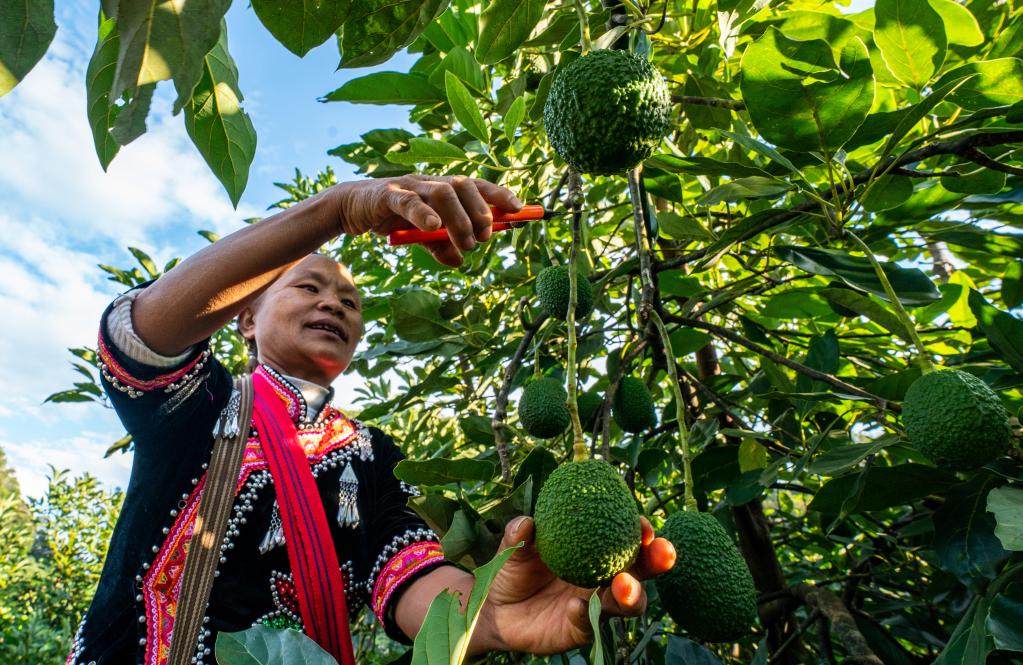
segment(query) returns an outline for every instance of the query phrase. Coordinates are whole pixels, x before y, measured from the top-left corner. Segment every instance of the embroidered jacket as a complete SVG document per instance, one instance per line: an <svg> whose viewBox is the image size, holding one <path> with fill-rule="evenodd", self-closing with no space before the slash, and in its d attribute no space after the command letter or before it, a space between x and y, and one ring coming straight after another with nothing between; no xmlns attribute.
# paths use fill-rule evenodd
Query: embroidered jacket
<svg viewBox="0 0 1023 665"><path fill-rule="evenodd" d="M72 645L67 665L164 665L168 656L186 549L191 534L212 447L212 430L232 391L232 377L210 352L208 340L173 368L154 368L132 360L111 344L107 323L108 309L101 323L99 346L103 384L118 415L135 442L135 456L122 510L115 527L97 591ZM391 605L403 587L444 560L438 538L405 503L417 491L394 478L393 468L403 457L391 438L379 430L359 423L327 404L311 422L300 391L269 367L260 366L299 428L299 438L324 503L343 576L350 616L368 603L391 637L409 643L392 619ZM275 498L275 490L255 429L251 430L211 595L195 652L195 663L215 663L212 654L217 632L241 630L258 623L301 628L301 618Z"/></svg>

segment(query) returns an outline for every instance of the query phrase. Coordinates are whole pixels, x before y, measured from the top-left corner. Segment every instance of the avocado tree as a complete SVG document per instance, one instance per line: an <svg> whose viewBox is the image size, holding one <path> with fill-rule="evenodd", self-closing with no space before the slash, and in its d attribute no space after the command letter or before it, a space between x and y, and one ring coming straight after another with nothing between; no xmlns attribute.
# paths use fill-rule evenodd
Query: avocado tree
<svg viewBox="0 0 1023 665"><path fill-rule="evenodd" d="M412 130L382 127L326 152L336 159L314 176L297 173L277 207L286 207L334 183L339 164L369 178L418 173L473 176L498 182L566 216L495 234L457 270L442 269L421 246L390 248L378 237L341 238L327 249L350 266L365 294L366 344L351 370L362 379L354 415L382 426L403 442L408 458L396 473L424 490L414 506L442 536L446 556L474 569L492 559L506 521L533 509L545 479L560 463L592 456L616 465L641 509L659 529L674 512L709 515L739 550L755 587L758 622L740 635L717 636L667 610L722 598L667 598L671 585L648 584L651 603L644 617L606 622L594 651L567 656L595 662L961 664L1020 662L1023 647L1023 469L1018 417L1023 406L1023 236L1023 154L1023 12L1014 1L882 0L859 12L817 0L565 1L538 0L275 3L253 0L252 7L274 37L297 55L336 37L343 69L383 63L403 47L418 57L408 72L379 72L355 78L322 98L327 103L408 106ZM219 0L151 3L103 1L96 49L88 68L89 115L102 165L142 131L154 84L172 79L189 135L235 202L244 188L256 132L243 110ZM559 79L575 61L601 50L628 51L664 79L670 98L665 135L635 162L601 173L589 158L637 125L657 124L646 109L621 108L621 130L594 121L571 128L575 143L547 140L567 129L546 108L555 81L593 95L591 79ZM6 92L47 48L46 0L30 0L0 14ZM976 396L918 388L912 417L917 431L957 435L939 448L915 436L901 416L908 391L922 376L953 370ZM514 407L521 390L549 378L557 388L540 391L561 426L539 432ZM50 399L100 402L91 349L72 349L86 380ZM553 265L564 269L565 315L541 305L536 276ZM140 267L103 269L127 286L161 274L144 251L133 249ZM226 329L215 340L222 359L237 370L244 365L244 346ZM361 619L355 632L362 657L377 658L375 625ZM683 572L711 576L727 560L710 549ZM578 317L582 279L593 310ZM530 660L520 655L492 655L491 660ZM7 34L25 36L15 50ZM716 624L706 609L698 624Z"/></svg>

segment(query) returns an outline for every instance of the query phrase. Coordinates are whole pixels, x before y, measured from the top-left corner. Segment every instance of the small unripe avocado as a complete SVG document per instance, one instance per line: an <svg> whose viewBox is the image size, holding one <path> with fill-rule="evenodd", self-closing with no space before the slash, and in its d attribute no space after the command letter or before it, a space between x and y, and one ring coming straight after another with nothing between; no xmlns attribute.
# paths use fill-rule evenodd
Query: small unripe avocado
<svg viewBox="0 0 1023 665"><path fill-rule="evenodd" d="M538 274L535 285L535 290L544 311L552 317L566 321L568 312L570 287L568 270L567 266L551 266L544 269ZM582 321L593 311L593 297L592 288L588 279L584 276L577 275L577 290L576 321Z"/></svg>
<svg viewBox="0 0 1023 665"><path fill-rule="evenodd" d="M635 377L623 377L614 396L612 406L612 413L615 421L624 432L637 433L642 432L656 425L657 419L652 396L643 381Z"/></svg>
<svg viewBox="0 0 1023 665"><path fill-rule="evenodd" d="M562 433L570 423L570 415L566 404L567 394L560 381L548 376L534 381L525 387L519 402L518 415L524 429L530 434L539 438L552 438Z"/></svg>
<svg viewBox="0 0 1023 665"><path fill-rule="evenodd" d="M972 469L991 462L1005 452L1009 444L1010 434L1009 414L996 394L980 379L969 373L953 369L945 369L926 373L910 385L905 397L902 417L910 442L937 465L957 471Z"/></svg>
<svg viewBox="0 0 1023 665"><path fill-rule="evenodd" d="M655 579L658 593L667 612L686 631L702 640L717 642L736 640L748 634L757 617L757 595L751 573L728 533L712 514L680 511L670 515L659 535L668 539L674 545L677 557L673 568Z"/></svg>
<svg viewBox="0 0 1023 665"><path fill-rule="evenodd" d="M538 496L534 513L536 547L542 561L561 579L581 587L590 588L604 584L633 563L638 553L641 541L640 515L633 495L616 469L603 460L588 460L564 464L556 468L546 480Z"/></svg>
<svg viewBox="0 0 1023 665"><path fill-rule="evenodd" d="M543 118L546 131L552 147L566 162L582 173L607 175L627 171L646 159L660 143L671 127L672 104L667 84L659 73L646 58L620 50L594 50L558 70L545 103Z"/></svg>

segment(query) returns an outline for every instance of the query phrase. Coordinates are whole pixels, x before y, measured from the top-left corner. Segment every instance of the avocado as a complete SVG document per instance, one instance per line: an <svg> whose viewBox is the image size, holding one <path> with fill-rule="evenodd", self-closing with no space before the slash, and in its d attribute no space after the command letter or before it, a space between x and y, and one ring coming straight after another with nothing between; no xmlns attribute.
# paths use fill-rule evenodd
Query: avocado
<svg viewBox="0 0 1023 665"><path fill-rule="evenodd" d="M549 316L563 321L567 319L570 289L568 266L551 266L544 269L538 274L535 285L535 290L542 308ZM589 281L584 275L577 275L577 300L575 318L577 322L584 320L593 310L593 292Z"/></svg>
<svg viewBox="0 0 1023 665"><path fill-rule="evenodd" d="M639 512L633 495L617 470L605 461L592 459L564 464L556 468L544 483L538 496L534 513L536 547L542 561L561 579L581 587L590 588L604 584L633 563L638 553L641 540L641 526Z"/></svg>
<svg viewBox="0 0 1023 665"><path fill-rule="evenodd" d="M588 391L582 393L577 396L577 402L580 420L582 427L585 432L592 432L600 417L600 411L603 404L603 397L592 391Z"/></svg>
<svg viewBox="0 0 1023 665"><path fill-rule="evenodd" d="M567 406L567 393L561 382L553 378L545 377L534 381L525 387L519 402L518 415L524 429L530 434L539 438L552 438L562 433L570 423L570 416Z"/></svg>
<svg viewBox="0 0 1023 665"><path fill-rule="evenodd" d="M757 618L757 593L748 566L725 529L712 514L680 511L670 515L659 534L674 544L677 558L673 568L655 579L657 590L665 609L678 625L700 640L715 642L736 640L748 634Z"/></svg>
<svg viewBox="0 0 1023 665"><path fill-rule="evenodd" d="M652 396L643 381L635 377L623 377L614 396L612 406L612 414L615 421L624 432L637 433L642 432L657 424L657 419Z"/></svg>
<svg viewBox="0 0 1023 665"><path fill-rule="evenodd" d="M667 84L660 74L646 58L621 50L593 50L557 71L544 107L543 119L548 138L555 151L570 165L580 172L597 175L622 173L634 167L651 155L671 128L672 103Z"/></svg>
<svg viewBox="0 0 1023 665"><path fill-rule="evenodd" d="M926 373L911 384L905 395L902 418L910 443L937 465L956 471L973 469L991 462L1005 452L1009 444L1010 434L1009 414L996 394L981 380L970 373L953 369L943 369Z"/></svg>

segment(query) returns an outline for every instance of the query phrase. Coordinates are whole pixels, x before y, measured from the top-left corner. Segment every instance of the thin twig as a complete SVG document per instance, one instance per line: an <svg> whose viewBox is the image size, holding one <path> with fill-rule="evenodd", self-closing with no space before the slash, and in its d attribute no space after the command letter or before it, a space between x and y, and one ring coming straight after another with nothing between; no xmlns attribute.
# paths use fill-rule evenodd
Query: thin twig
<svg viewBox="0 0 1023 665"><path fill-rule="evenodd" d="M508 398L510 393L512 380L517 372L533 338L547 318L547 314L541 314L530 326L525 328L525 332L512 358L507 365L501 387L496 398L495 409L491 424L500 461L503 481L507 482L511 477L505 433Z"/></svg>

